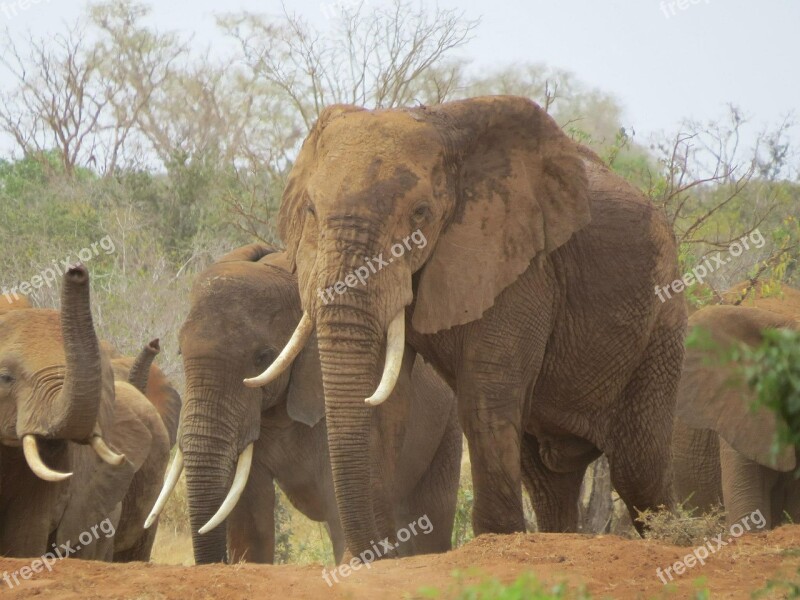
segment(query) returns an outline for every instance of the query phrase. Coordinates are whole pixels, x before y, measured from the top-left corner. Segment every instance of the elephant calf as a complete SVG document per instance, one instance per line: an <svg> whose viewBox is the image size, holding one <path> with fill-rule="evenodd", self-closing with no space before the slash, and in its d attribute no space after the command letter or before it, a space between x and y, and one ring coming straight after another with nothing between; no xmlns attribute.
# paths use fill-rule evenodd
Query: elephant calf
<svg viewBox="0 0 800 600"><path fill-rule="evenodd" d="M688 348L679 390L673 438L673 464L675 489L678 500L686 502L686 506L703 512L718 504L724 505L728 521L731 525L760 509L768 527L777 526L786 515L794 522L800 521L800 483L793 474L799 462L797 448L786 448L776 457L772 456L771 447L776 429L776 416L766 409L750 410L754 394L739 377L735 382L736 365L722 364L715 349ZM740 306L713 306L694 313L689 322L691 326L707 330L716 346L723 347L742 342L754 347L761 343L763 330L771 328L800 328L798 320L776 312Z"/></svg>
<svg viewBox="0 0 800 600"><path fill-rule="evenodd" d="M243 379L261 372L273 360L297 326L301 313L296 281L287 268L284 256L263 246L251 245L228 254L199 276L191 295L191 310L180 332L180 342L187 384L179 437L179 452L153 516L159 512L185 463L195 560L198 564L222 561L272 562L274 557L274 482L280 486L292 504L308 518L327 523L337 563L345 552L342 520L375 519L382 537L390 537L405 525L426 515L434 529L397 545L398 555L450 550L462 445L454 397L448 386L427 366L410 355L403 366L395 400L374 411L371 456L372 499L359 514L338 515L329 455L347 452L347 445L328 451L322 379L316 345L308 345L295 359L291 369L269 386L257 389L244 387Z"/></svg>

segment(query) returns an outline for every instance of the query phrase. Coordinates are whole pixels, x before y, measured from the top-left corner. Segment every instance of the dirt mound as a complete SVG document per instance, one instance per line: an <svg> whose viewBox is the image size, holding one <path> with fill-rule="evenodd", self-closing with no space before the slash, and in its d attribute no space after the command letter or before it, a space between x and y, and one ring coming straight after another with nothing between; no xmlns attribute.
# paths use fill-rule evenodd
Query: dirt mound
<svg viewBox="0 0 800 600"><path fill-rule="evenodd" d="M696 564L666 588L657 577L657 568L666 569L692 551L647 540L628 540L612 536L533 534L504 536L490 535L480 537L458 550L442 555L435 555L380 562L357 571L329 586L322 577L322 566L257 566L253 565L182 567L139 564L119 565L71 560L58 562L51 572L45 571L11 589L0 579L0 597L12 600L19 598L100 599L176 600L268 598L310 598L361 599L417 597L421 587L436 587L448 598L459 587L452 573L458 570L465 585L491 576L509 582L530 571L548 585L565 581L575 586L585 585L594 598L691 598L701 577L714 598L750 598L751 592L763 588L770 579L797 579L800 556L787 550L800 548L800 526L787 526L772 532L745 536L710 554L704 565ZM31 561L15 559L0 559L0 575L16 572Z"/></svg>

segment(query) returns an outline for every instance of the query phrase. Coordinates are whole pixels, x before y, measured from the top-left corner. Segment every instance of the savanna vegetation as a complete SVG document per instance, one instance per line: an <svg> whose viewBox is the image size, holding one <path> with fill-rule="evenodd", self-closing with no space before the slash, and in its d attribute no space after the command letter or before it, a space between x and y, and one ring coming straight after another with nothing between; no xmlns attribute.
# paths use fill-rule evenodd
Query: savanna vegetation
<svg viewBox="0 0 800 600"><path fill-rule="evenodd" d="M0 94L0 232L4 253L3 292L30 281L35 306L57 306L58 289L33 280L56 261L77 259L79 251L108 236L114 251L101 251L91 259L94 311L100 334L126 353L133 353L148 339L160 337L164 351L158 361L180 389L183 376L175 337L188 307L187 296L195 275L232 247L258 240L279 245L274 222L284 182L300 144L324 106L342 101L376 108L426 104L483 94L525 95L542 105L574 139L586 144L667 213L681 246L682 271L690 271L715 252L725 253L732 242L758 230L766 241L689 286L687 296L694 305L720 302L722 292L738 281L766 282L768 293L780 294L781 283L800 285L800 187L797 150L789 141L794 123L788 119L754 133L745 110L731 105L710 124L687 120L653 139L642 140L634 133L638 124L625 122L621 103L610 93L590 87L551 64L516 64L488 72L475 69L458 54L481 26L457 11L421 8L405 0L387 6L339 5L321 30L288 11L276 18L251 13L220 16L216 25L232 44L226 58L216 58L191 40L147 24L148 6L124 0L91 5L81 20L43 39L6 35L0 51L0 66L13 77L14 85ZM303 518L284 501L279 507L277 556L281 562L330 562L329 542L322 527ZM629 525L615 516L606 464L599 460L585 486L583 520L586 531L624 531ZM176 493L166 513L155 552L156 560L191 563L185 494ZM471 482L464 469L454 539L459 546L470 539ZM550 598L533 581L513 584Z"/></svg>

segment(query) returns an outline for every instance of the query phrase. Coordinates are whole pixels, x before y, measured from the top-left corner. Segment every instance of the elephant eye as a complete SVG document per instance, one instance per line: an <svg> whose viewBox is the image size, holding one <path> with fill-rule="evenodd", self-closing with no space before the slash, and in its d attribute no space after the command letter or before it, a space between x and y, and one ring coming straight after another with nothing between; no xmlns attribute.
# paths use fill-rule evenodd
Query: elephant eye
<svg viewBox="0 0 800 600"><path fill-rule="evenodd" d="M411 218L413 224L416 225L421 223L425 221L428 217L430 213L430 206L426 203L421 203L416 207L412 213Z"/></svg>
<svg viewBox="0 0 800 600"><path fill-rule="evenodd" d="M314 206L310 202L306 204L306 211L311 215L315 217L316 217L316 211Z"/></svg>
<svg viewBox="0 0 800 600"><path fill-rule="evenodd" d="M0 385L10 385L14 383L15 379L10 373L4 372L0 372Z"/></svg>

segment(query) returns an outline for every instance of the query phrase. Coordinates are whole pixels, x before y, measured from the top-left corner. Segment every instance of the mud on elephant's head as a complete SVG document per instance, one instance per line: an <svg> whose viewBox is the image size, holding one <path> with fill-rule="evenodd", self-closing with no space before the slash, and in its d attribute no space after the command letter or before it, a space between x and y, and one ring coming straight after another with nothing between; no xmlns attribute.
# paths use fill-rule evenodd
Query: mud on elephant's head
<svg viewBox="0 0 800 600"><path fill-rule="evenodd" d="M190 311L180 331L179 338L186 379L186 387L178 442L185 466L196 561L200 563L225 560L225 527L218 527L233 507L247 480L252 444L259 438L262 412L284 409L291 419L312 427L324 417L322 382L313 339L288 370L268 386L253 389L242 385L243 378L255 376L271 364L290 338L301 316L296 280L290 273L285 254L254 243L226 255L200 275L192 290Z"/></svg>
<svg viewBox="0 0 800 600"><path fill-rule="evenodd" d="M40 444L55 451L66 441L90 444L103 456L112 456L102 439L104 427L110 427L114 398L113 375L109 360L100 350L91 315L89 292L89 274L80 264L69 269L63 279L61 311L28 308L23 306L0 315L0 443L4 446L22 446L25 458L35 474L46 481L64 480L69 475L52 470L45 464L40 453Z"/></svg>

